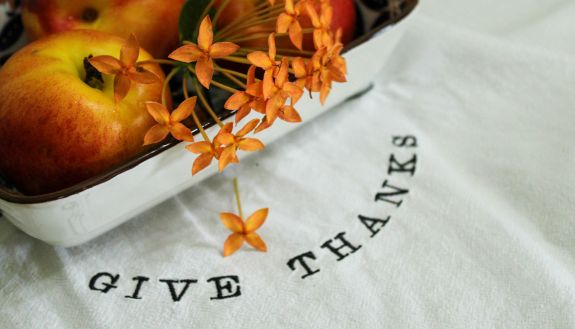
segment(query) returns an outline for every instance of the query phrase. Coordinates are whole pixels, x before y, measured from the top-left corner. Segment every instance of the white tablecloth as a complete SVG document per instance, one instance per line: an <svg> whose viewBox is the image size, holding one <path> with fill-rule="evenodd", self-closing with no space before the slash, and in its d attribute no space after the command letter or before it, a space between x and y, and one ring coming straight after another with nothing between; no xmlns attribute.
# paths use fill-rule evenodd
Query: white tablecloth
<svg viewBox="0 0 575 329"><path fill-rule="evenodd" d="M213 177L88 244L68 249L50 247L28 236L0 218L0 328L502 328L575 328L575 149L572 141L575 137L575 3L569 0L527 1L426 0L394 56L368 95L343 105L296 131L222 176ZM222 244L229 233L219 222L218 212L235 210L230 176L239 176L245 212L269 206L269 219L259 232L270 247L266 255L247 248L228 258L221 257Z"/></svg>

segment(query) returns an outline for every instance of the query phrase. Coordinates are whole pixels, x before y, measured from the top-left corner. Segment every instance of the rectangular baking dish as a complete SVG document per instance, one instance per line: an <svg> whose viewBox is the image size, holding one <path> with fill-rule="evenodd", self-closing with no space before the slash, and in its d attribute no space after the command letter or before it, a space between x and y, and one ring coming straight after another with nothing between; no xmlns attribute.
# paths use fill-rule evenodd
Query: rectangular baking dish
<svg viewBox="0 0 575 329"><path fill-rule="evenodd" d="M0 183L0 208L2 215L27 234L53 245L68 247L84 243L110 230L142 212L160 203L170 197L190 187L217 172L217 166L213 165L192 178L191 165L195 156L183 150L181 143L166 144L111 171L77 185L55 193L37 196L26 196ZM358 6L365 32L358 36L346 49L345 56L348 67L348 83L335 85L325 106L320 106L317 100L303 99L297 104L304 123L309 121L349 98L368 90L373 80L384 65L400 39L406 24L406 17L410 15L417 6L418 0L389 0L387 7L379 11L371 10L358 0ZM302 125L278 123L273 128L261 132L258 136L264 143L268 144ZM211 138L218 130L214 127L206 129Z"/></svg>

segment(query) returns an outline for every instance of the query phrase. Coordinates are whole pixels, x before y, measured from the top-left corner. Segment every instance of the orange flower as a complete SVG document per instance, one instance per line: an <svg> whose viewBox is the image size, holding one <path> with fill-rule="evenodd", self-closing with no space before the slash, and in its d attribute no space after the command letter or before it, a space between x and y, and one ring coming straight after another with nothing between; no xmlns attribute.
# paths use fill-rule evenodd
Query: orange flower
<svg viewBox="0 0 575 329"><path fill-rule="evenodd" d="M275 74L280 62L276 60L276 53L275 34L271 33L268 38L268 53L260 51L256 51L251 53L247 55L247 59L254 65L264 70L263 89L263 97L268 100L273 90L274 81L273 81Z"/></svg>
<svg viewBox="0 0 575 329"><path fill-rule="evenodd" d="M329 48L324 46L313 55L312 62L314 73L312 80L312 88L315 92L319 88L321 104L324 104L331 90L332 81L341 82L346 82L347 69L345 59L340 54L343 49L343 45L338 42L334 42Z"/></svg>
<svg viewBox="0 0 575 329"><path fill-rule="evenodd" d="M235 53L240 47L234 43L228 42L223 42L213 43L213 27L210 17L206 15L200 26L198 38L198 45L194 44L187 44L177 49L169 55L169 58L186 63L196 62L196 74L200 83L206 88L209 88L213 77L214 69L213 59L225 57Z"/></svg>
<svg viewBox="0 0 575 329"><path fill-rule="evenodd" d="M170 132L172 136L178 140L182 141L193 142L194 138L192 132L183 124L181 122L190 116L194 110L196 103L197 97L193 97L187 99L179 105L177 109L170 114L166 107L160 103L152 102L147 102L146 104L149 114L156 120L157 124L148 130L144 139L144 145L154 144L164 140Z"/></svg>
<svg viewBox="0 0 575 329"><path fill-rule="evenodd" d="M269 208L264 208L256 211L244 222L241 217L232 213L220 213L220 219L224 225L233 232L227 239L224 244L224 258L232 254L242 247L244 241L260 251L265 252L267 251L267 247L265 243L259 235L255 231L259 229L264 223L269 213Z"/></svg>
<svg viewBox="0 0 575 329"><path fill-rule="evenodd" d="M214 139L214 144L217 149L222 148L223 150L219 157L219 171L221 172L231 163L238 163L239 161L236 153L238 149L244 151L257 151L263 149L264 145L260 140L253 138L246 138L245 136L256 128L260 120L258 118L250 121L234 135L232 132L233 124L229 123L225 125Z"/></svg>
<svg viewBox="0 0 575 329"><path fill-rule="evenodd" d="M306 7L307 13L311 20L314 30L313 36L316 49L320 49L324 44L326 40L330 37L331 28L331 24L333 19L333 9L329 3L323 2L321 5L321 12L318 14L314 7L313 3L307 2Z"/></svg>
<svg viewBox="0 0 575 329"><path fill-rule="evenodd" d="M284 105L278 112L277 117L286 122L297 123L302 121L300 114L297 111L292 105ZM275 121L275 119L268 121L265 115L264 118L255 130L255 133L258 133L272 126Z"/></svg>
<svg viewBox="0 0 575 329"><path fill-rule="evenodd" d="M312 84L313 68L309 61L307 63L302 57L297 57L292 60L292 67L296 80L294 83L301 88L307 88L311 93L312 89ZM311 69L311 74L310 72Z"/></svg>
<svg viewBox="0 0 575 329"><path fill-rule="evenodd" d="M280 109L285 105L286 101L290 98L293 106L300 99L303 94L302 88L293 83L289 82L289 63L288 59L284 57L282 60L281 65L273 84L270 92L270 96L266 104L266 117L268 123L272 123L277 116Z"/></svg>
<svg viewBox="0 0 575 329"><path fill-rule="evenodd" d="M194 175L200 171L204 169L210 165L213 159L217 157L217 153L215 148L213 144L207 141L204 141L191 144L186 147L187 150L195 154L199 154L199 155L194 162L192 168L192 175Z"/></svg>
<svg viewBox="0 0 575 329"><path fill-rule="evenodd" d="M156 75L136 63L139 56L140 48L137 39L132 33L120 50L120 60L108 55L96 56L89 59L90 64L96 68L101 73L109 75L115 75L114 86L115 101L119 102L127 96L131 86L131 81L143 84L151 84L161 81Z"/></svg>
<svg viewBox="0 0 575 329"><path fill-rule="evenodd" d="M303 34L301 25L299 21L299 17L300 13L298 8L294 4L294 0L286 0L285 5L285 12L281 13L278 17L277 24L277 33L285 33L289 31L289 36L291 41L298 49L302 50L303 38Z"/></svg>
<svg viewBox="0 0 575 329"><path fill-rule="evenodd" d="M249 114L254 106L257 106L258 99L261 95L261 82L255 80L255 71L256 67L252 65L248 71L247 77L246 90L237 92L230 97L226 102L224 106L225 109L233 111L237 111L235 118L236 123L240 122L243 118Z"/></svg>

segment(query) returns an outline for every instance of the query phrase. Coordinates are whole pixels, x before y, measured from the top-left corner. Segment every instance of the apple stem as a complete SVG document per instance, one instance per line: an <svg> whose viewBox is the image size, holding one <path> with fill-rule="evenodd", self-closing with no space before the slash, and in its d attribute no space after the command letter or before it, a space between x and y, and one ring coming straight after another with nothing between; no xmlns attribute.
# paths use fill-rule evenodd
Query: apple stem
<svg viewBox="0 0 575 329"><path fill-rule="evenodd" d="M84 82L89 86L95 89L103 90L104 86L104 83L102 75L88 60L94 56L90 55L84 58L83 64L85 72L85 77Z"/></svg>

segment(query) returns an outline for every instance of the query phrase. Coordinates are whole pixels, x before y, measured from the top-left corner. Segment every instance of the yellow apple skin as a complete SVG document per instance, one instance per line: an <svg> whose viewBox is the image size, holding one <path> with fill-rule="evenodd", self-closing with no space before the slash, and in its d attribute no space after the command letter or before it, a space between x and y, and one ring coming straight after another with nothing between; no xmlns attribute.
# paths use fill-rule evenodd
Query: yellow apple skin
<svg viewBox="0 0 575 329"><path fill-rule="evenodd" d="M145 102L150 101L160 102L164 75L159 65L145 65L148 69L160 77L160 82L152 84L132 84L130 91L124 100L118 104L114 103L113 76L104 76L103 90L92 88L84 82L85 72L83 61L86 56L111 55L117 58L125 40L109 34L91 30L77 30L58 34L33 42L11 57L0 70L0 155L0 173L24 193L30 195L43 194L63 189L102 173L122 163L143 151L143 139L146 131L156 123L147 112ZM150 55L141 50L139 61L150 59Z"/></svg>
<svg viewBox="0 0 575 329"><path fill-rule="evenodd" d="M92 29L111 33L126 38L132 33L136 35L142 47L148 51L156 58L161 58L166 56L177 47L179 39L178 22L181 9L185 0L54 0L24 0L22 4L22 14L24 26L29 37L33 40L55 33L75 29Z"/></svg>

